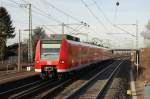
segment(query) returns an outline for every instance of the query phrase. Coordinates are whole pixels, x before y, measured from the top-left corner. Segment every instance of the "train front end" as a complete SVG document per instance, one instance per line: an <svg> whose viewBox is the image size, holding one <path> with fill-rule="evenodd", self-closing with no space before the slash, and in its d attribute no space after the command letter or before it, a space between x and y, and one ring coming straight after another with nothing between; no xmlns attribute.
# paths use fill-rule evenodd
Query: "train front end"
<svg viewBox="0 0 150 99"><path fill-rule="evenodd" d="M66 77L66 76L70 71L67 70L71 70L74 65L71 60L71 52L67 49L71 49L71 43L66 42L69 40L71 40L75 42L79 41L80 39L66 34L62 35L63 34L58 34L56 35L51 35L49 39L50 40L39 40L36 47L35 62L35 72L41 72L41 77L44 78L54 78L58 77L59 78Z"/></svg>
<svg viewBox="0 0 150 99"><path fill-rule="evenodd" d="M59 60L60 51L61 41L59 40L40 40L40 42L37 42L40 44L37 44L35 59L35 71L40 72L41 72L41 77L44 78L53 78L57 77L57 67Z"/></svg>

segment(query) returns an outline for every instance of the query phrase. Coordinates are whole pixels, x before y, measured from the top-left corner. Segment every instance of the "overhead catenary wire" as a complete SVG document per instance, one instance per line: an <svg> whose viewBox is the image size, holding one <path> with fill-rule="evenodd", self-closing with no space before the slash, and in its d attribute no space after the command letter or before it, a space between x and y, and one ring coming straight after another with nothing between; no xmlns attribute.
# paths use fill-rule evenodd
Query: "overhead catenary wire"
<svg viewBox="0 0 150 99"><path fill-rule="evenodd" d="M71 31L70 34L74 33L74 31L75 33L78 28L78 30L82 28L81 24L79 25L74 29L76 30Z"/></svg>
<svg viewBox="0 0 150 99"><path fill-rule="evenodd" d="M21 3L18 3L12 0L8 0L8 2L3 2L4 6L7 6L13 8L19 8L21 6L17 6ZM29 23L23 22L25 21L20 21L12 20L13 22L18 24L18 26L23 25L24 26L28 24ZM5 5L5 3L6 3L6 4Z"/></svg>
<svg viewBox="0 0 150 99"><path fill-rule="evenodd" d="M113 26L115 26L126 33L134 37L136 37L136 36L129 32L116 25Z"/></svg>
<svg viewBox="0 0 150 99"><path fill-rule="evenodd" d="M18 3L13 0L7 0L18 5L19 4L21 3Z"/></svg>
<svg viewBox="0 0 150 99"><path fill-rule="evenodd" d="M41 25L44 27L48 30L49 30L53 33L57 33L56 32L50 29L45 25Z"/></svg>
<svg viewBox="0 0 150 99"><path fill-rule="evenodd" d="M97 8L102 14L106 20L106 21L112 25L113 25L113 24L107 16L103 10L98 4L95 0L92 0L96 6ZM100 1L99 0L99 2L100 2Z"/></svg>
<svg viewBox="0 0 150 99"><path fill-rule="evenodd" d="M52 17L51 15L49 15L48 13L44 12L42 10L33 5L33 4L32 5L34 9L32 9L32 12L36 13L37 14L41 16L48 18L48 19L54 20L55 22L57 22L57 23L61 23L59 20ZM13 1L13 3L14 3L20 6L21 3L17 3L17 2ZM28 5L29 3L28 3L24 0ZM51 31L55 32L54 31L49 29ZM12 1L12 0L9 0ZM36 9L36 10L35 10ZM51 17L51 18L50 18ZM52 19L51 18L52 18Z"/></svg>
<svg viewBox="0 0 150 99"><path fill-rule="evenodd" d="M51 4L53 5L47 1L47 0L43 1L46 4L52 8L63 14L66 15L67 17L69 17L75 21L77 21L79 23L84 22L79 20L80 20L74 17L60 9ZM78 31L76 30L77 28L76 29L73 29L73 28L72 29L73 31ZM71 28L71 27L67 26L68 28ZM78 29L78 30L80 30ZM84 23L83 23L84 24ZM80 28L81 29L81 28Z"/></svg>
<svg viewBox="0 0 150 99"><path fill-rule="evenodd" d="M67 16L80 23L84 21L81 21L78 19L74 17L60 9L56 7L46 0L47 1L41 1L46 3L44 4L46 4L52 8L63 14ZM26 3L29 3L25 0L22 0ZM35 7L34 4L33 6ZM36 6L36 8L37 8L37 7ZM41 9L40 8L40 10L41 10ZM61 21L61 23L62 23L62 22Z"/></svg>
<svg viewBox="0 0 150 99"><path fill-rule="evenodd" d="M61 21L59 21L59 20L54 18L50 15L47 13L42 12L36 9L36 10L33 9L32 11L35 13L48 19L50 19L58 23L61 23Z"/></svg>
<svg viewBox="0 0 150 99"><path fill-rule="evenodd" d="M53 20L58 23L63 23L61 21L55 18L48 13L45 12L41 10L35 6L33 4L33 8L34 8L41 12L45 14L49 17L50 17L51 20Z"/></svg>
<svg viewBox="0 0 150 99"><path fill-rule="evenodd" d="M37 10L36 13L37 13L50 19L58 23L63 23L61 21L55 18L50 14L40 9L36 6L33 4L32 3L32 8L33 8ZM21 0L23 1L27 4L30 4L30 2L25 1L27 0ZM34 11L35 11L35 10L34 9Z"/></svg>
<svg viewBox="0 0 150 99"><path fill-rule="evenodd" d="M95 0L92 0L95 4L97 8L103 15L106 20L114 27L132 36L135 36L133 34L126 30L116 25L117 15L117 13L118 9L117 11L119 4L118 3L120 2L116 1L116 4L114 16L114 23L112 23L105 13Z"/></svg>
<svg viewBox="0 0 150 99"><path fill-rule="evenodd" d="M45 12L34 5L32 4L33 9L32 10L34 13L38 13L38 15L43 16L43 17L46 17L47 19L50 19L53 20L58 23L61 24L62 22L55 18L53 18L53 16L46 12ZM60 10L57 8L58 11L61 12L62 11L62 13L69 17L72 18L73 20L75 20L81 23L81 21L64 12L64 11ZM29 4L29 2L26 1L26 0L23 0L26 4ZM66 27L72 29L72 30L75 30L75 29L69 26ZM99 33L97 33L98 32L92 31L95 34L99 35ZM14 3L20 5L21 3L18 3L14 1ZM56 7L51 7L55 9ZM64 12L64 13L63 12ZM91 27L90 27L91 28ZM92 30L92 29L91 30Z"/></svg>
<svg viewBox="0 0 150 99"><path fill-rule="evenodd" d="M46 4L52 8L63 14L67 16L80 23L83 22L78 19L74 17L60 9L56 7L50 3L46 0L42 1L44 0L41 1L46 3L44 4ZM34 8L38 9L38 10L42 11L42 10L38 8L32 4ZM25 0L22 0L26 3L29 3ZM63 22L58 21L61 23ZM44 13L45 13L45 12L44 11ZM49 15L50 15L50 14L49 13Z"/></svg>
<svg viewBox="0 0 150 99"><path fill-rule="evenodd" d="M49 16L47 16L46 15L39 12L39 10L41 11L39 8L38 10L32 10L32 12L33 12L39 15L49 18ZM22 3L15 2L15 1L9 0L10 2L14 3L15 5L17 5L17 6L14 6L16 8L17 7L17 8L20 7L20 6ZM53 30L46 28L46 25L45 28L50 31L52 32L55 32ZM28 5L29 3L27 3ZM28 23L25 23L28 24ZM17 6L18 6L18 7ZM56 20L55 20L56 21ZM22 23L22 22L21 23ZM35 24L34 25L35 25Z"/></svg>
<svg viewBox="0 0 150 99"><path fill-rule="evenodd" d="M45 4L49 5L51 7L61 13L67 16L80 23L83 22L78 19L72 16L60 9L56 7L50 3L46 0L45 1L41 0L44 2L45 2ZM94 31L96 30L92 29L90 30L94 30L93 33L97 33L98 36L100 34ZM90 28L91 28L91 27L90 26Z"/></svg>
<svg viewBox="0 0 150 99"><path fill-rule="evenodd" d="M42 0L44 3L45 1L45 4L49 5L51 7L61 13L67 16L80 23L81 21L78 19L74 17L60 9L56 7L46 0Z"/></svg>
<svg viewBox="0 0 150 99"><path fill-rule="evenodd" d="M114 27L114 25L111 21L107 16L103 10L100 6L101 5L97 5L99 4L94 0L92 0L99 12L101 12L107 22Z"/></svg>
<svg viewBox="0 0 150 99"><path fill-rule="evenodd" d="M62 22L57 19L53 17L49 14L43 11L44 15L45 14L50 17L55 21L56 21L56 22L61 24ZM33 8L37 9L38 11L42 12L42 10L38 8L32 4ZM75 30L75 29L69 26L65 25L66 27L71 29L74 30ZM65 14L69 16L70 15L64 12ZM27 3L25 0L22 1L25 1ZM57 10L59 10L58 8ZM55 8L56 8L56 7L55 6ZM61 10L60 9L60 11L61 11ZM43 17L43 14L42 15ZM71 18L71 15L70 16ZM72 18L73 18L73 17L72 16ZM75 18L74 17L74 19L75 19ZM81 24L81 21L80 22Z"/></svg>
<svg viewBox="0 0 150 99"><path fill-rule="evenodd" d="M50 14L47 13L45 12L43 13L43 10L40 9L40 10L35 5L32 6L33 7L32 12L36 13L37 14L44 17L46 17L47 19L50 19ZM14 1L12 3L14 3L15 5L17 5L17 6L15 6L17 8L20 7L20 4L23 4L20 2L19 4L18 2ZM72 29L73 31L78 31L81 32L81 31L79 30L81 27L78 28L78 30L75 29L69 26L66 27ZM58 23L62 23L60 21L57 21ZM50 30L51 32L55 32L53 30ZM49 29L49 28L45 27L46 29ZM29 4L29 2L25 4ZM10 3L12 0L10 0ZM91 38L92 36L90 36ZM94 35L93 37L95 37ZM17 7L17 6L19 6ZM52 20L54 20L52 19ZM80 21L80 22L82 22ZM56 21L55 21L56 22ZM35 24L34 24L35 25ZM93 32L93 31L92 31ZM95 32L96 33L96 32Z"/></svg>
<svg viewBox="0 0 150 99"><path fill-rule="evenodd" d="M2 5L6 5L6 6L18 8L18 7L12 4L12 1L11 3L9 2L4 2L2 1L0 2L4 4Z"/></svg>
<svg viewBox="0 0 150 99"><path fill-rule="evenodd" d="M105 30L107 30L108 33L109 31L108 29L104 24L94 13L84 1L85 0L81 0L81 1L91 14L97 21L99 24L103 26Z"/></svg>
<svg viewBox="0 0 150 99"><path fill-rule="evenodd" d="M112 22L107 16L103 10L100 5L98 5L97 1L93 0L91 1L93 1L93 5L95 5L97 9L100 13L102 13L103 16L108 23L114 28L114 24ZM99 2L100 2L100 1L99 0ZM115 28L116 28L116 27L115 26Z"/></svg>

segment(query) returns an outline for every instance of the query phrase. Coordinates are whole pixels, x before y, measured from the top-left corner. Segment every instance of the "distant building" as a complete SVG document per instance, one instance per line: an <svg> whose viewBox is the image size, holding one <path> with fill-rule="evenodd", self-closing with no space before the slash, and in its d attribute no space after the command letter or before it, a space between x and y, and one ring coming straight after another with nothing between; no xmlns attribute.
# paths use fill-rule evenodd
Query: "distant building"
<svg viewBox="0 0 150 99"><path fill-rule="evenodd" d="M7 56L17 56L18 54L18 43L14 43L14 44L8 46L7 49L7 54L6 52Z"/></svg>
<svg viewBox="0 0 150 99"><path fill-rule="evenodd" d="M144 46L146 47L150 47L150 33L144 33L140 34L144 37Z"/></svg>
<svg viewBox="0 0 150 99"><path fill-rule="evenodd" d="M150 47L150 39L145 39L144 37L144 43L145 47Z"/></svg>

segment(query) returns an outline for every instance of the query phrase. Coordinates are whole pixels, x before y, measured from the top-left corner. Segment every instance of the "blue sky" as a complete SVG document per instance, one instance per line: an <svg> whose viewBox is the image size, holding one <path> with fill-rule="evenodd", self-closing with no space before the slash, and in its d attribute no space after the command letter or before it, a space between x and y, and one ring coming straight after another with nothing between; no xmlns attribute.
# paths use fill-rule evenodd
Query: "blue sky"
<svg viewBox="0 0 150 99"><path fill-rule="evenodd" d="M26 3L30 2L31 3L33 7L32 6L33 13L32 11L33 19L33 28L40 25L55 25L60 24L63 22L67 24L74 23L75 23L79 24L80 23L74 20L70 17L60 12L53 8L47 3L44 1L48 1L51 4L77 19L81 21L87 22L90 26L89 29L86 27L81 28L81 30L76 32L88 33L89 37L89 38L96 37L103 40L107 42L106 38L107 39L108 39L111 44L115 43L115 47L131 47L135 45L131 44L134 42L135 44L135 38L134 38L127 34L123 35L107 35L107 33L125 33L119 29L113 27L106 19L103 15L102 12L97 9L96 4L93 3L93 0L83 0L88 6L94 14L98 19L97 21L91 14L86 7L81 1L82 0L0 0L1 2L1 6L3 6L8 10L11 15L14 22L14 26L16 27L16 34L17 34L15 39L8 40L8 44L12 43L17 42L18 33L18 29L27 29L28 27L28 10L29 9L20 7L19 4ZM139 33L143 31L145 31L145 26L150 18L150 5L149 7L150 1L148 0L118 0L120 4L117 8L116 4L117 0L95 0L97 4L102 10L105 14L108 19L114 24L135 24L136 20L138 20L139 28ZM45 28L47 33L53 33L52 31L56 32L57 33L61 33L61 26L53 27L48 26ZM119 26L122 28L128 31L134 35L135 35L135 26L131 26L130 25L126 26ZM22 40L23 40L28 37L28 33L22 31ZM67 28L65 28L65 32L69 34L72 30ZM143 41L141 37L140 38L140 46L143 46L142 41ZM60 22L56 22L52 19L54 18L61 21ZM38 14L39 12L48 17L44 17ZM85 40L85 36L80 35L79 36ZM42 10L42 12L36 9L37 8ZM74 28L77 26L72 26L70 27ZM104 28L105 25L107 29Z"/></svg>

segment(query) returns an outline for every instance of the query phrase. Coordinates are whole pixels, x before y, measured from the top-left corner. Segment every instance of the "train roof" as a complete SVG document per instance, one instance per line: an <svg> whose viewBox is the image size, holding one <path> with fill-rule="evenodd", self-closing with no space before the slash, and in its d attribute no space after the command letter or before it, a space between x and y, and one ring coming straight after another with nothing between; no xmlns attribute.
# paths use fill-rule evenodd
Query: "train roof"
<svg viewBox="0 0 150 99"><path fill-rule="evenodd" d="M50 36L50 40L62 40L62 38L69 40L80 42L80 38L76 37L66 34L51 34Z"/></svg>
<svg viewBox="0 0 150 99"><path fill-rule="evenodd" d="M47 41L51 41L50 40L55 41L55 40L61 42L62 38L66 39L67 41L73 44L79 44L85 46L91 47L100 48L107 50L111 50L108 48L102 47L95 45L82 42L80 42L80 38L76 37L66 34L51 34L49 39L42 39L42 41L44 41L48 43ZM51 42L51 43L52 43L53 42Z"/></svg>
<svg viewBox="0 0 150 99"><path fill-rule="evenodd" d="M66 40L70 43L73 44L77 44L90 47L99 48L107 50L111 50L108 48L102 47L91 44L86 43L82 42L75 42L70 40Z"/></svg>

